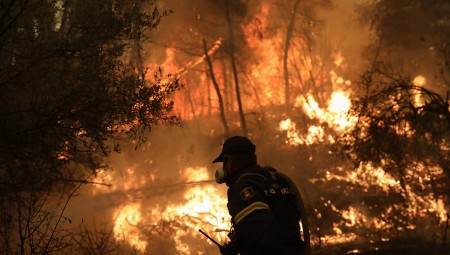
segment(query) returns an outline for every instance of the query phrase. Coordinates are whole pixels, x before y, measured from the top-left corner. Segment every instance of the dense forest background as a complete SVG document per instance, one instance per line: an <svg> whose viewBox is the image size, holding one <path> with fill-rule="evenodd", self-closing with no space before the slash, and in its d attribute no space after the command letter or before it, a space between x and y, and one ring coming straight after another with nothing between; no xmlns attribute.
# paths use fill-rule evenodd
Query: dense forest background
<svg viewBox="0 0 450 255"><path fill-rule="evenodd" d="M314 0L43 0L0 0L0 195L0 254L219 254L218 249L197 231L200 227L223 244L230 226L226 203L226 188L213 182L215 165L211 163L226 138L232 135L247 135L256 143L258 160L263 165L271 165L292 177L299 187L305 201L313 254L448 254L450 227L450 106L450 3L444 0L350 1Z"/></svg>

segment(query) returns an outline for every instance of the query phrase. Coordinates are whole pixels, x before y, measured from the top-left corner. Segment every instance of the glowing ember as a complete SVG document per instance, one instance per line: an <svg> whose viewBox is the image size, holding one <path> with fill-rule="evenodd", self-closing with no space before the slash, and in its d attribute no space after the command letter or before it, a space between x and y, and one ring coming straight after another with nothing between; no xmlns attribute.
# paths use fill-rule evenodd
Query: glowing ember
<svg viewBox="0 0 450 255"><path fill-rule="evenodd" d="M353 233L348 233L350 234L344 234L333 236L325 236L321 237L321 242L326 245L332 245L344 243L348 243L354 241L358 237L357 235Z"/></svg>
<svg viewBox="0 0 450 255"><path fill-rule="evenodd" d="M359 211L351 206L347 209L349 210L343 210L341 211L342 217L345 221L345 225L348 227L352 227L358 224L363 224L368 221L367 220L365 216Z"/></svg>
<svg viewBox="0 0 450 255"><path fill-rule="evenodd" d="M360 185L366 188L373 186L377 186L381 188L386 193L393 189L400 190L400 182L387 173L380 167L375 168L372 164L361 164L357 170L353 171L344 171L343 169L339 169L339 172L345 173L345 175L333 174L327 170L325 178L329 181L333 179L344 181L354 184Z"/></svg>
<svg viewBox="0 0 450 255"><path fill-rule="evenodd" d="M396 205L386 208L385 211L378 216L373 216L369 217L350 205L347 209L338 209L330 202L325 204L334 211L340 214L343 220L333 228L337 235L344 232L340 228L340 226L351 227L364 227L372 229L381 229L385 230L390 229L402 230L402 227L395 226L391 219L398 219L398 214L409 219L432 216L438 219L441 224L447 222L448 208L441 197L436 198L433 193L425 194L418 194L421 190L425 189L425 183L430 182L434 177L442 174L442 169L427 167L420 163L412 164L405 176L409 179L417 178L418 183L424 185L420 190L415 190L407 183L403 185L391 175L384 171L383 167L375 167L369 164L362 164L354 171L346 171L342 169L338 169L333 173L326 171L325 177L326 181L336 180L349 183L359 187L367 193L370 188L377 187L387 195L392 194L400 194L406 202L406 208ZM415 229L416 225L409 223L404 227L408 229Z"/></svg>
<svg viewBox="0 0 450 255"><path fill-rule="evenodd" d="M412 83L417 86L424 86L426 84L426 80L425 77L424 77L420 75L417 76L413 79Z"/></svg>

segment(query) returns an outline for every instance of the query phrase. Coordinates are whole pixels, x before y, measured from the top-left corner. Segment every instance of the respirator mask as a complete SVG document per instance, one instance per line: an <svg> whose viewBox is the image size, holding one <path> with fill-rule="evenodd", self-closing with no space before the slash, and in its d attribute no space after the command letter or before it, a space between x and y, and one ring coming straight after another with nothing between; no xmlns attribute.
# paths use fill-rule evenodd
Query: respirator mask
<svg viewBox="0 0 450 255"><path fill-rule="evenodd" d="M223 168L220 168L216 169L215 175L215 179L218 184L221 184L226 182L227 175L225 169Z"/></svg>

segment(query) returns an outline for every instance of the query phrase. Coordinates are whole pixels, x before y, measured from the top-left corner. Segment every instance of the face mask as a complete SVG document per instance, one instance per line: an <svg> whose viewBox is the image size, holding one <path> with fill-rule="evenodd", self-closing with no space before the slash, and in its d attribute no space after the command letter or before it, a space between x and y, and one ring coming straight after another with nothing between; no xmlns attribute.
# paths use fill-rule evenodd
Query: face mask
<svg viewBox="0 0 450 255"><path fill-rule="evenodd" d="M215 179L217 183L221 184L225 182L226 180L227 175L225 169L223 168L219 168L217 169L216 170L215 175Z"/></svg>

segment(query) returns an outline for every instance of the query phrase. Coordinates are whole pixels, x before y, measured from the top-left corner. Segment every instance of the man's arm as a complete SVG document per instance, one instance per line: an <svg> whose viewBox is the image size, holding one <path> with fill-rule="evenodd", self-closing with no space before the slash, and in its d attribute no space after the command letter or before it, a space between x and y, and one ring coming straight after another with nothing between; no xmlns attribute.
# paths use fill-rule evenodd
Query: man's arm
<svg viewBox="0 0 450 255"><path fill-rule="evenodd" d="M253 176L249 176L241 179L230 188L228 196L228 208L233 221L234 227L236 231L238 249L241 251L249 250L250 251L258 251L258 254L280 254L279 247L280 239L279 241L280 233L279 227L272 214L266 197L264 193L265 183Z"/></svg>

